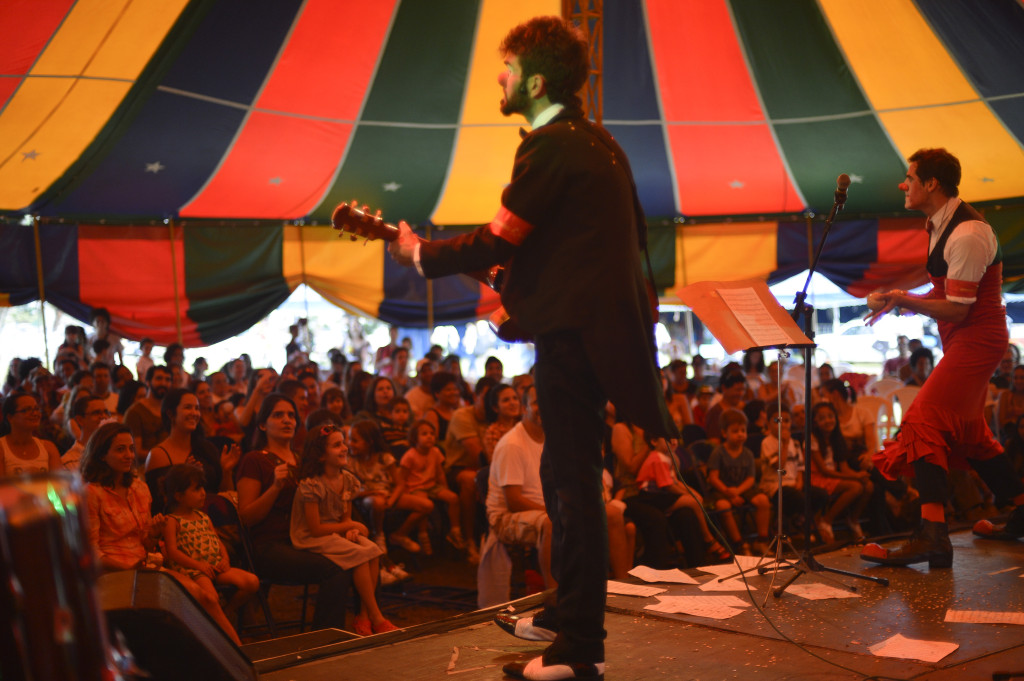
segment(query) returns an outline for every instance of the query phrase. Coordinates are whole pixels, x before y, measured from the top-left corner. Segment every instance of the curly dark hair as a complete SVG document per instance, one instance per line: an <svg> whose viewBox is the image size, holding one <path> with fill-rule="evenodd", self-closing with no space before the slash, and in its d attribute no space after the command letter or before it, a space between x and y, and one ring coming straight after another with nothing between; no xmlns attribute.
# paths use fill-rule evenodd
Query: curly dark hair
<svg viewBox="0 0 1024 681"><path fill-rule="evenodd" d="M85 481L97 483L104 487L113 487L117 480L117 474L107 463L105 459L115 438L121 434L131 435L131 431L125 425L118 423L109 423L99 427L88 440L80 463L82 476ZM122 483L125 487L130 486L135 476L133 470L123 474Z"/></svg>
<svg viewBox="0 0 1024 681"><path fill-rule="evenodd" d="M587 42L578 28L558 17L549 16L534 18L515 27L506 35L499 47L501 55L514 55L519 57L523 80L538 73L544 77L548 97L553 102L576 108L581 107L581 100L576 94L586 83L590 68Z"/></svg>
<svg viewBox="0 0 1024 681"><path fill-rule="evenodd" d="M907 160L912 163L917 163L917 178L924 182L930 179L935 179L939 184L947 197L957 197L959 192L958 188L961 178L961 166L959 160L944 148L919 149Z"/></svg>

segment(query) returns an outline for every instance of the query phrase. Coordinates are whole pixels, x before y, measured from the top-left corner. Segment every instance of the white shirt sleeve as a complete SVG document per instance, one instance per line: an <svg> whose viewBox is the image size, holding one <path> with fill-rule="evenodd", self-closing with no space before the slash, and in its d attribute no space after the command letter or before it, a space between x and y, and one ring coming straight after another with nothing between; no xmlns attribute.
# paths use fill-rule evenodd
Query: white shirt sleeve
<svg viewBox="0 0 1024 681"><path fill-rule="evenodd" d="M994 260L998 246L994 232L988 224L975 220L962 222L947 241L944 251L944 256L948 264L947 279L978 284L987 268ZM947 294L947 299L958 303L971 304L977 300L976 295L969 297L952 296Z"/></svg>

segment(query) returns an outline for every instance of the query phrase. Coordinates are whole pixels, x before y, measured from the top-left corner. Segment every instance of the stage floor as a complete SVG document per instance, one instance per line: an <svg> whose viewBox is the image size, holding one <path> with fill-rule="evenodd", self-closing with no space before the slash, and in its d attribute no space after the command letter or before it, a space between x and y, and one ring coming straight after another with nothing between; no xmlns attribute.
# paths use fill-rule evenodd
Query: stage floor
<svg viewBox="0 0 1024 681"><path fill-rule="evenodd" d="M772 576L750 573L751 592L702 592L696 586L660 584L669 596L734 595L748 603L739 615L722 620L686 615L656 613L643 609L659 599L609 595L608 603L607 678L625 681L656 678L717 680L850 679L873 677L937 681L992 678L995 672L1019 672L1024 679L1024 625L944 622L948 610L1024 613L1024 542L1005 543L977 540L966 530L951 535L956 552L952 569L930 571L925 564L909 568L872 567L860 560L855 546L816 556L824 567L890 579L889 587L852 577L816 572L798 578L796 585L839 582L857 588L857 598L809 600L787 592L776 598L769 595L761 612ZM491 611L479 611L378 636L344 641L344 634L323 632L268 642L250 652L262 679L269 681L335 681L339 679L501 679L501 664L538 655L544 645L517 640L490 623ZM957 643L959 647L936 663L874 656L868 648L898 634L911 639ZM689 573L702 583L717 578L691 569ZM523 609L539 602L535 597L517 602ZM790 575L782 570L775 577L776 586Z"/></svg>

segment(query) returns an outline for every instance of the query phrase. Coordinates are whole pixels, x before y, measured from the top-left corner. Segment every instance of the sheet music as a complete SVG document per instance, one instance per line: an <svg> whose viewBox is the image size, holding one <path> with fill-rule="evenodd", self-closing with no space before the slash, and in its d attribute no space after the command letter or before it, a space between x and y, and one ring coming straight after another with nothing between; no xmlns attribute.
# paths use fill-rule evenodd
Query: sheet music
<svg viewBox="0 0 1024 681"><path fill-rule="evenodd" d="M949 609L946 613L944 622L975 623L1024 624L1024 613L1020 612L1003 612L983 611L957 610Z"/></svg>
<svg viewBox="0 0 1024 681"><path fill-rule="evenodd" d="M757 346L783 345L791 342L789 337L770 314L767 308L754 289L748 288L719 289L718 292Z"/></svg>
<svg viewBox="0 0 1024 681"><path fill-rule="evenodd" d="M693 585L698 583L694 578L678 569L662 570L658 570L645 566L637 566L630 570L628 574L641 579L647 582L663 582L687 584Z"/></svg>
<svg viewBox="0 0 1024 681"><path fill-rule="evenodd" d="M957 649L959 644L948 642L921 640L911 639L897 634L888 639L869 647L870 652L877 656L919 660L932 663L937 662Z"/></svg>
<svg viewBox="0 0 1024 681"><path fill-rule="evenodd" d="M655 587L651 587L613 580L607 581L607 593L613 594L642 597L649 597L661 593L665 593L667 589Z"/></svg>

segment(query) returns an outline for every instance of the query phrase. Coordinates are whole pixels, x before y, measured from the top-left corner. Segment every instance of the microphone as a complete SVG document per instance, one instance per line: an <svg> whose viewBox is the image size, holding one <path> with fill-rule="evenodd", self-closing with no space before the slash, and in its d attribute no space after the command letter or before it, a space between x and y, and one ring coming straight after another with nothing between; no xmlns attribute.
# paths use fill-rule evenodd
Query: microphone
<svg viewBox="0 0 1024 681"><path fill-rule="evenodd" d="M845 204L847 197L847 190L851 182L850 177L844 173L837 177L837 187L835 193L835 202L842 206Z"/></svg>
<svg viewBox="0 0 1024 681"><path fill-rule="evenodd" d="M847 191L851 181L849 175L843 173L837 177L837 186L834 195L834 204L828 217L827 223L831 224L839 210L843 208L847 199Z"/></svg>

